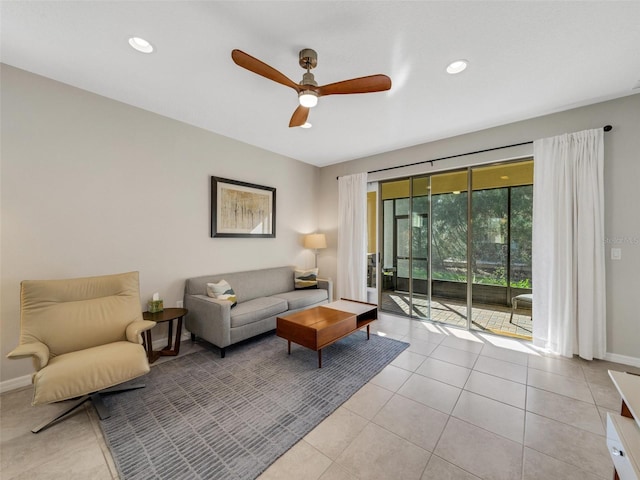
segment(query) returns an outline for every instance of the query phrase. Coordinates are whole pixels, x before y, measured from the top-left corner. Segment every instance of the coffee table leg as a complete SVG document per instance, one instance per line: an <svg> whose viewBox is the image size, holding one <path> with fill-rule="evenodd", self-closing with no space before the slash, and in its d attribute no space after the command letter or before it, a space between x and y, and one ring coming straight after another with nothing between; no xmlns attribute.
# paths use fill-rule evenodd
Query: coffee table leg
<svg viewBox="0 0 640 480"><path fill-rule="evenodd" d="M291 342L292 341L288 340L288 353L290 356L291 352Z"/></svg>
<svg viewBox="0 0 640 480"><path fill-rule="evenodd" d="M371 339L370 338L370 325L368 325L366 326L367 332L367 340Z"/></svg>
<svg viewBox="0 0 640 480"><path fill-rule="evenodd" d="M322 351L320 348L318 351L318 368L322 368Z"/></svg>

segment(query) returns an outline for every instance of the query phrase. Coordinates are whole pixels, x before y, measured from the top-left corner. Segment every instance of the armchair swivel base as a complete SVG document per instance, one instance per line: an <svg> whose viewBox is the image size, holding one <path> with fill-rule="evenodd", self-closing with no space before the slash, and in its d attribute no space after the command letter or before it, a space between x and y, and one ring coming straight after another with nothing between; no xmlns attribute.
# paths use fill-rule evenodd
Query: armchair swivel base
<svg viewBox="0 0 640 480"><path fill-rule="evenodd" d="M117 393L137 389L144 388L146 384L133 384L135 385L119 386L106 389L90 394L85 395L79 398L61 412L52 418L32 429L32 433L38 433L61 420L65 417L73 412L87 401L91 401L97 412L101 421L110 417L110 413L102 399L102 395Z"/></svg>

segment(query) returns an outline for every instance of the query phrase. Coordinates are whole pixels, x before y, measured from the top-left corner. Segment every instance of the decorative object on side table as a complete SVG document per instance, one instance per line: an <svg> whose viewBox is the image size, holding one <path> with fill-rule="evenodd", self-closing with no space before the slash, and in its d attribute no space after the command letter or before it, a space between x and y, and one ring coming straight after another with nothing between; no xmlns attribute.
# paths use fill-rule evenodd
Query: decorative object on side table
<svg viewBox="0 0 640 480"><path fill-rule="evenodd" d="M163 300L159 298L159 292L158 294L157 292L153 294L152 298L153 299L148 301L148 309L149 313L157 313L163 311Z"/></svg>
<svg viewBox="0 0 640 480"><path fill-rule="evenodd" d="M143 338L149 363L153 363L161 356L177 356L179 353L183 317L189 312L184 308L168 308L161 311L153 313L149 311L143 313L144 320L150 320L157 323L168 322L167 343L167 347L159 351L154 351L151 334L151 330L146 330L146 339L143 335ZM178 320L175 336L175 341L172 341L173 337L173 320Z"/></svg>
<svg viewBox="0 0 640 480"><path fill-rule="evenodd" d="M269 187L211 176L211 237L239 237L276 238L276 188Z"/></svg>

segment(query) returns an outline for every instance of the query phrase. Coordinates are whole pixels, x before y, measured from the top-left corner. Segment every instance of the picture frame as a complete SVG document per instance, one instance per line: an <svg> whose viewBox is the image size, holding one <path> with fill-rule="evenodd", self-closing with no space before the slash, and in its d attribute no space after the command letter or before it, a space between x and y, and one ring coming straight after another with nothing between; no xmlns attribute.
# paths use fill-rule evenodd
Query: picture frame
<svg viewBox="0 0 640 480"><path fill-rule="evenodd" d="M211 176L211 238L225 237L234 238L276 238L276 188L213 176Z"/></svg>

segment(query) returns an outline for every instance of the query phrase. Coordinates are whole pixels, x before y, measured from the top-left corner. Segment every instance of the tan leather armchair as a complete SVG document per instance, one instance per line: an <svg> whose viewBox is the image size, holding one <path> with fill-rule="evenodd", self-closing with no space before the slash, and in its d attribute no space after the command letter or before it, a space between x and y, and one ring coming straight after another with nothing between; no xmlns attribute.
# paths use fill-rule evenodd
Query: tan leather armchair
<svg viewBox="0 0 640 480"><path fill-rule="evenodd" d="M66 415L86 401L91 399L102 420L110 415L98 394L144 387L144 385L134 385L119 389L115 386L148 373L150 369L142 342L142 332L153 327L155 322L143 320L139 296L139 276L137 271L121 274L73 279L25 281L21 282L21 329L19 346L8 354L9 358L32 357L35 370L32 379L34 388L32 405L44 404L81 397L69 408L51 420L33 429L34 434Z"/></svg>

